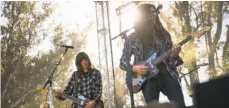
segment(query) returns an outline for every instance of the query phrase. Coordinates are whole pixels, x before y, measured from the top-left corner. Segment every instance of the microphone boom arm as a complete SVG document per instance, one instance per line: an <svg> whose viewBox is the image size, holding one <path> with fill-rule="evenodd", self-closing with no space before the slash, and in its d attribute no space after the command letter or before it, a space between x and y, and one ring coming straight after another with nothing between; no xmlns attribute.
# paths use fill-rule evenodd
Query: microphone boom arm
<svg viewBox="0 0 229 108"><path fill-rule="evenodd" d="M180 79L188 74L189 74L198 69L202 66L204 66L208 65L208 63L205 63L197 65L194 69L187 73L183 74L180 78Z"/></svg>
<svg viewBox="0 0 229 108"><path fill-rule="evenodd" d="M59 61L56 65L56 66L53 70L50 76L49 76L47 81L46 81L44 86L43 89L48 85L49 85L49 93L50 107L52 108L53 107L52 98L52 81L53 75L56 69L57 69L61 62L64 56L68 50L68 48L66 48L65 51Z"/></svg>

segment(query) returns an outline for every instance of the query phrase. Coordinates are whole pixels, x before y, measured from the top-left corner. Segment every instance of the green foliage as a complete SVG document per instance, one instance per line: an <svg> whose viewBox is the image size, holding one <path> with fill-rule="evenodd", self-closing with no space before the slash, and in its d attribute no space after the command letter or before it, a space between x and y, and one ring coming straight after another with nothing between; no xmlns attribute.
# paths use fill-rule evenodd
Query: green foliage
<svg viewBox="0 0 229 108"><path fill-rule="evenodd" d="M38 44L37 41L39 39L37 35L37 29L47 17L51 14L53 8L45 6L43 9L45 13L37 12L35 10L35 6L36 2L17 2L11 1L9 2L2 2L2 11L3 11L2 15L6 20L6 24L2 25L1 26L2 31L1 33L2 37L1 42L2 43L1 50L2 55L1 53L2 62L1 60L2 67L1 71L2 77L1 75L2 81L2 91L1 93L3 98L3 103L2 105L6 107L8 106L19 97L21 93L20 91L15 91L16 88L19 88L16 90L24 90L25 94L25 90L29 90L30 88L30 84L28 83L18 84L19 80L23 80L28 78L30 76L23 76L23 74L31 74L30 69L32 69L27 67L31 67L30 60L31 60L27 55L31 45ZM43 5L47 5L45 2Z"/></svg>
<svg viewBox="0 0 229 108"><path fill-rule="evenodd" d="M222 72L226 70L225 67L227 67L228 63L224 62L226 58L225 56L227 52L226 50L228 49L228 44L224 43L224 44L217 44L220 43L220 38L225 35L221 34L223 26L222 25L222 21L226 18L228 18L228 2L219 1L211 2L213 1L199 2L194 1L192 2L183 1L178 1L176 2L175 3L175 8L173 8L173 14L178 20L178 25L181 27L183 35L184 36L190 32L194 32L197 29L205 27L206 25L210 25L213 27L213 24L216 24L216 26L217 27L211 28L217 31L215 33L212 31L201 37L203 38L200 40L205 42L207 47L206 51L202 51L198 54L198 58L194 57L196 56L196 50L198 50L198 45L197 47L198 41L196 44L194 41L190 42L182 47L182 51L181 55L184 61L185 62L184 67L189 68L193 68L198 60L199 61L200 61L204 59L208 59L209 65L208 74L210 77L210 79L215 77L220 74L222 74ZM198 81L198 74L195 74L190 76L191 82L197 79ZM221 52L224 49L222 56L224 57L216 55L216 53ZM219 66L221 61L222 62L223 62L222 66ZM190 89L188 82L187 84L187 88ZM224 46L222 50L222 46L220 49L220 45ZM177 40L180 37L176 37ZM226 40L228 43L228 38ZM203 47L205 46L201 46L199 47Z"/></svg>
<svg viewBox="0 0 229 108"><path fill-rule="evenodd" d="M30 1L22 2L9 1L5 2L2 2L2 15L5 20L5 24L1 24L1 55L2 61L1 59L2 69L1 67L2 88L1 92L2 98L2 106L6 108L12 107L23 108L34 108L39 107L42 102L47 101L47 94L41 93L41 91L34 91L38 83L39 84L44 84L48 76L50 76L54 69L55 65L62 55L65 49L58 46L63 44L70 40L76 46L76 50L69 50L64 57L56 71L53 78L53 87L59 87L59 89L63 89L67 82L68 75L69 71L74 70L71 68L74 61L75 55L79 50L82 44L83 38L81 39L80 33L74 32L65 32L64 28L59 25L54 28L52 24L50 28L54 35L50 40L54 47L50 51L46 53L40 52L34 56L30 56L31 51L36 51L38 46L47 38L48 31L43 27L47 18L51 15L54 9L53 5L48 2L34 2ZM54 99L54 105L62 108L69 107L71 102L67 101L60 102L59 100Z"/></svg>

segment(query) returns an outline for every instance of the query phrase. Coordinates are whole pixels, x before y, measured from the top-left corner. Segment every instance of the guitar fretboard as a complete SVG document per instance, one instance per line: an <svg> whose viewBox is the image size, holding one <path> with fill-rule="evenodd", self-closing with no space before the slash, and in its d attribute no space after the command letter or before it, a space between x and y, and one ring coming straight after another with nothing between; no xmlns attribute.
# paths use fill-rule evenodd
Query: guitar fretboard
<svg viewBox="0 0 229 108"><path fill-rule="evenodd" d="M156 59L153 61L153 64L158 64L171 54L173 50L172 49L172 48L168 50ZM192 39L191 35L190 37L189 35L187 38L178 43L178 44L182 46L183 45L188 42L188 41Z"/></svg>

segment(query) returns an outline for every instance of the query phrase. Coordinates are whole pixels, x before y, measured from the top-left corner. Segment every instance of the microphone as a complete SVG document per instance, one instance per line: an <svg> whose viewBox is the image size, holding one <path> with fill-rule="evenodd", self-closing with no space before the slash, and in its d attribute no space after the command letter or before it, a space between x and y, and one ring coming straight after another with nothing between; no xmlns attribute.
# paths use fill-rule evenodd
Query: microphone
<svg viewBox="0 0 229 108"><path fill-rule="evenodd" d="M124 31L123 31L113 38L110 40L113 40L120 36L127 34L126 33L132 29L131 27L130 29L128 29ZM125 38L125 37L124 36L124 38Z"/></svg>
<svg viewBox="0 0 229 108"><path fill-rule="evenodd" d="M207 63L203 63L198 65L196 66L205 66L210 64Z"/></svg>
<svg viewBox="0 0 229 108"><path fill-rule="evenodd" d="M129 28L131 29L128 29L120 33L119 35L124 35L133 28Z"/></svg>
<svg viewBox="0 0 229 108"><path fill-rule="evenodd" d="M74 46L61 45L61 47L69 48L74 49Z"/></svg>

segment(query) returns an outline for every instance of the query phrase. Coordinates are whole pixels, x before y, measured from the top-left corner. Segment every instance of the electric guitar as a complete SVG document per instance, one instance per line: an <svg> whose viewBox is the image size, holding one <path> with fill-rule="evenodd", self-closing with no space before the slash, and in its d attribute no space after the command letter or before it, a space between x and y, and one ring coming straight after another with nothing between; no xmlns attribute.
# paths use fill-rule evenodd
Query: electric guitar
<svg viewBox="0 0 229 108"><path fill-rule="evenodd" d="M70 100L78 104L79 106L76 108L85 108L87 103L90 102L89 99L80 94L78 94L78 98L73 97L60 92L54 89L53 90L52 92L53 96L61 95L61 96ZM94 108L104 108L104 105L102 100L97 100L97 101L93 107ZM49 92L49 88L47 87L46 86L43 90L43 85L37 85L36 88L37 90L41 90L45 92Z"/></svg>
<svg viewBox="0 0 229 108"><path fill-rule="evenodd" d="M141 91L142 87L148 78L149 79L155 77L159 72L159 71L156 66L160 63L167 57L172 53L173 49L171 48L161 55L160 55L156 52L153 53L147 60L139 62L138 62L134 65L143 65L149 68L148 74L143 76L139 74L134 74L136 75L132 76L132 82L133 92L135 93L139 93L137 92ZM208 32L211 28L212 27L208 26L200 30L188 35L186 39L185 39L179 43L180 46L184 45L184 44L195 37L196 38L200 38L204 33Z"/></svg>

